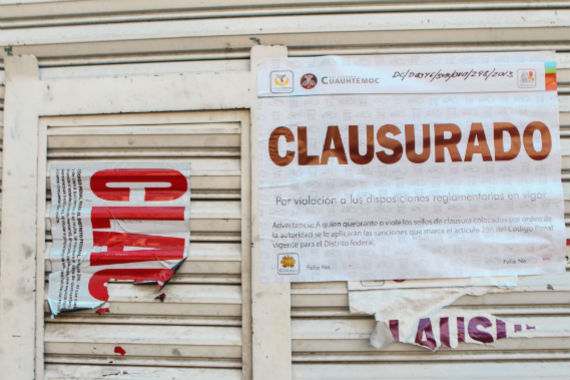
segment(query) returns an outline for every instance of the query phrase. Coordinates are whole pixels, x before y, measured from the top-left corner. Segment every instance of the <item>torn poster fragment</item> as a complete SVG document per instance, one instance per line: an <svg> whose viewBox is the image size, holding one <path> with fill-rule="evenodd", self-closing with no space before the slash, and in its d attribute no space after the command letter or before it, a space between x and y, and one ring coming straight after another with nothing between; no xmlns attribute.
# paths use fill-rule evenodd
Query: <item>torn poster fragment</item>
<svg viewBox="0 0 570 380"><path fill-rule="evenodd" d="M440 348L455 348L461 343L492 344L502 339L517 337L529 337L544 336L545 332L537 329L536 325L531 322L518 320L511 318L503 318L487 313L464 309L446 309L432 315L414 320L408 318L404 319L392 319L387 322L378 322L371 336L371 344L377 347L384 347L386 342L400 342L414 344L435 351Z"/></svg>
<svg viewBox="0 0 570 380"><path fill-rule="evenodd" d="M570 336L570 326L565 327L561 332L560 324L548 318L528 318L524 317L508 318L494 315L485 310L463 309L459 307L450 307L451 304L464 295L480 296L489 293L501 293L513 290L505 287L481 286L469 286L465 287L411 289L409 288L398 288L364 291L349 291L350 310L354 313L373 314L377 322L370 336L370 344L377 348L383 348L394 342L412 344L435 351L440 348L456 348L460 343L493 344L503 339L520 337L529 338L533 337ZM508 285L511 289L513 284Z"/></svg>
<svg viewBox="0 0 570 380"><path fill-rule="evenodd" d="M121 346L115 346L114 349L114 353L120 354L121 356L125 356L126 352Z"/></svg>
<svg viewBox="0 0 570 380"><path fill-rule="evenodd" d="M99 307L108 300L107 282L112 279L142 283L157 282L160 288L174 275L174 271L188 255L190 234L189 222L190 194L190 165L186 163L115 162L111 163L83 164L76 163L53 165L50 171L52 202L50 216L53 241L49 256L52 272L49 277L48 301L52 313L56 315L63 311Z"/></svg>

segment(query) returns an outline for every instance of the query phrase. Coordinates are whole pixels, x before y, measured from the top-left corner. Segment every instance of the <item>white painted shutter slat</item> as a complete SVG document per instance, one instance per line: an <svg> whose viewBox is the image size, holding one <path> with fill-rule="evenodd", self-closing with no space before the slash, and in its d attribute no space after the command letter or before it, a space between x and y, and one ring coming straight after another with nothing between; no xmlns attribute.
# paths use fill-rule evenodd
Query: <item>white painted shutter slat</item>
<svg viewBox="0 0 570 380"><path fill-rule="evenodd" d="M173 379L179 378L188 379L232 380L237 380L241 379L241 369L201 368L191 368L135 366L123 366L122 362L118 360L120 368L104 365L84 365L50 364L46 365L45 374L45 379L56 380L74 380L97 379L120 380L140 380Z"/></svg>
<svg viewBox="0 0 570 380"><path fill-rule="evenodd" d="M364 1L349 2L334 0L294 0L286 2L273 2L265 0L249 0L238 3L226 0L218 0L205 3L174 0L158 3L146 0L128 0L117 3L111 0L85 1L67 1L65 5L50 1L5 1L0 8L3 12L0 20L12 27L28 25L35 26L55 25L69 23L70 18L75 17L74 22L79 23L142 21L161 19L180 19L275 15L280 14L291 14L359 12L428 11L445 9L452 10L505 9L542 9L566 6L565 0L537 0L530 3L525 1L489 2L484 0L472 1L461 0L452 2L439 2L415 0L401 3L384 0L371 3ZM107 14L101 15L102 8L107 10ZM49 18L41 17L49 14Z"/></svg>
<svg viewBox="0 0 570 380"><path fill-rule="evenodd" d="M76 78L94 77L112 75L118 76L133 75L150 75L192 72L216 72L239 71L249 71L249 59L244 59L234 60L226 59L224 60L190 61L165 61L157 63L144 63L136 65L130 64L123 64L103 65L76 67L53 67L45 68L40 71L40 77L43 79Z"/></svg>
<svg viewBox="0 0 570 380"><path fill-rule="evenodd" d="M429 356L414 352L409 351L395 352L384 352L381 354L370 352L361 352L357 354L333 353L326 355L300 354L293 355L295 363L309 363L330 361L335 362L342 362L351 361L357 363L368 363L372 361L381 362L421 362L432 365L436 363L447 362L451 361L456 362L466 362L471 361L480 362L482 366L488 361L507 360L512 361L549 359L560 360L566 360L570 359L570 354L566 353L561 350L556 351L552 350L548 352L534 351L529 352L520 347L520 352L498 352L487 353L478 356L468 351L450 351L452 350L441 351L436 355Z"/></svg>
<svg viewBox="0 0 570 380"><path fill-rule="evenodd" d="M404 355L410 352L423 352L426 359L440 354L434 354L424 348L399 343L395 343L381 350L379 350L371 346L368 338L354 339L331 339L334 334L330 337L321 339L306 339L292 340L293 357L307 353L311 353L329 359L320 361L322 362L335 363L334 356L341 352L345 352L347 358L353 355L357 356L364 352L371 352L376 354L369 362L383 362L383 353L397 353ZM545 338L534 338L530 339L522 338L511 338L503 340L495 346L481 346L474 344L463 344L454 350L472 351L476 351L483 357L491 351L495 354L500 354L501 351L508 353L513 350L524 350L528 353L533 352L539 354L544 353L545 350L556 350L561 352L568 351L567 348L570 343L570 339L566 337L549 337ZM343 360L348 365L351 360ZM439 353L446 351L442 350Z"/></svg>
<svg viewBox="0 0 570 380"><path fill-rule="evenodd" d="M239 135L235 134L190 134L186 135L170 134L149 134L134 136L115 134L106 136L102 134L94 138L88 135L72 136L52 136L48 137L48 148L58 149L63 147L86 148L105 148L127 149L131 146L135 146L140 149L141 148L159 146L162 148L190 148L207 146L214 148L233 147L237 148L241 145ZM160 145L156 144L157 140L160 140Z"/></svg>
<svg viewBox="0 0 570 380"><path fill-rule="evenodd" d="M210 360L206 358L152 358L142 356L140 357L134 357L129 359L127 368L134 366L144 366L152 368L159 367L166 369L174 367L178 369L189 368L198 369L202 368L217 369L241 369L241 363L239 359L224 359ZM76 364L80 365L85 363L85 359L74 357L67 355L62 355L50 354L50 362L54 364L71 365ZM102 358L92 357L88 359L89 366L96 366L114 364L121 365L121 359L115 358L109 360L109 358ZM104 374L102 378L108 378ZM125 372L128 374L128 368Z"/></svg>
<svg viewBox="0 0 570 380"><path fill-rule="evenodd" d="M407 380L417 379L428 380L445 379L454 380L464 378L472 380L495 379L536 379L538 373L542 378L565 379L561 374L567 373L567 363L560 361L525 360L511 363L491 362L480 363L476 361L433 363L392 363L370 364L358 364L346 365L345 363L333 364L312 363L308 364L293 364L293 378L297 380L319 380L323 379L346 380L356 379L354 374L358 374L358 379L367 380L374 380L380 377Z"/></svg>
<svg viewBox="0 0 570 380"><path fill-rule="evenodd" d="M216 336L223 337L227 341L229 329L235 329L235 335L241 337L241 329L233 327L214 327L219 332L202 336L195 336L194 340L188 342L177 340L170 341L165 338L159 344L154 341L146 342L144 338L129 339L112 336L108 338L102 335L92 338L92 342L83 342L72 339L67 341L51 342L51 336L46 335L44 347L46 357L45 361L49 364L49 354L54 354L106 356L113 356L115 347L119 345L131 356L140 356L163 357L178 355L185 357L216 358L242 358L241 346L221 344L217 345L209 340ZM165 326L153 326L152 331L157 334L165 333ZM179 329L179 333L201 334L194 329ZM70 325L61 325L61 330L70 331ZM55 328L46 327L46 334ZM84 331L77 331L77 335L82 335ZM124 326L120 326L120 330L127 330ZM113 325L105 325L106 330ZM111 329L110 333L114 333L115 329ZM89 325L90 330L94 325Z"/></svg>
<svg viewBox="0 0 570 380"><path fill-rule="evenodd" d="M199 325L202 326L241 326L241 316L227 317L229 316L213 316L209 315L205 316L186 316L182 314L163 315L159 314L148 315L128 314L116 314L114 313L103 318L92 313L78 312L66 316L64 319L53 320L52 323L57 323L110 324L129 326L130 325L166 325L189 326ZM82 358L85 360L97 360L97 358ZM81 358L75 358L76 362L80 362Z"/></svg>
<svg viewBox="0 0 570 380"><path fill-rule="evenodd" d="M192 176L219 176L225 173L235 175L239 175L240 165L239 157L233 158L201 158L191 157L189 158L173 158L172 161L179 161L190 162L192 169ZM141 155L138 159L136 155L131 155L125 158L125 161L156 161L153 158L149 159L145 155ZM50 159L48 167L47 180L49 183L49 169L51 169L52 163L61 163L67 160L59 159ZM102 161L107 162L113 159L108 158L88 159L87 161L95 163ZM75 154L71 154L67 159L75 159ZM78 161L86 161L84 157L78 157ZM145 150L144 152L150 153L150 150ZM84 152L86 150L80 150Z"/></svg>
<svg viewBox="0 0 570 380"><path fill-rule="evenodd" d="M188 346L201 346L234 347L241 348L241 335L238 328L228 327L176 326L155 326L156 334L148 334L147 326L131 326L127 328L120 326L91 324L87 330L80 325L70 324L66 326L62 324L47 324L45 332L45 339L47 344L70 343L118 344L119 343L136 345L138 341L148 345L173 345L177 343Z"/></svg>

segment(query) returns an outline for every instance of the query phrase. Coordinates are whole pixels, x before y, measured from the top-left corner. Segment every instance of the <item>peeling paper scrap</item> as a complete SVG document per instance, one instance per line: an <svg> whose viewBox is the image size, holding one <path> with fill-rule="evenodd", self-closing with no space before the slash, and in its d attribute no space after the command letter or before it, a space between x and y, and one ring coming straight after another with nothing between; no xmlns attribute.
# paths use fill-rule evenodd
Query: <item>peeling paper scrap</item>
<svg viewBox="0 0 570 380"><path fill-rule="evenodd" d="M155 297L154 299L156 300L160 300L160 302L164 302L165 297L166 299L166 295L165 293L161 293L161 294Z"/></svg>
<svg viewBox="0 0 570 380"><path fill-rule="evenodd" d="M348 282L348 290L351 291L381 289L392 289L419 288L423 289L427 288L458 287L487 287L492 286L504 288L513 288L517 286L518 280L518 276L490 276L488 277L448 278L434 279L391 280L354 281Z"/></svg>
<svg viewBox="0 0 570 380"><path fill-rule="evenodd" d="M50 214L53 242L49 257L52 271L49 277L48 301L52 314L56 315L63 311L99 307L109 299L107 284L109 280L125 280L140 283L156 282L160 288L173 277L174 271L188 255L190 236L189 218L190 210L190 164L177 162L102 162L98 163L59 163L51 166L52 207Z"/></svg>
<svg viewBox="0 0 570 380"><path fill-rule="evenodd" d="M382 348L396 341L420 346L434 351L442 347L455 348L460 343L490 344L504 338L519 337L570 336L570 325L562 329L556 324L543 323L539 327L533 322L523 318L514 319L500 317L484 312L475 311L471 309L445 308L464 295L480 296L484 294L509 292L508 289L493 287L465 287L461 288L401 289L374 290L349 292L349 302L351 313L373 314L377 323L370 337L371 346Z"/></svg>
<svg viewBox="0 0 570 380"><path fill-rule="evenodd" d="M349 292L349 304L351 312L369 314L374 315L377 322L377 327L371 337L371 343L374 347L381 348L392 342L387 333L387 325L390 320L399 320L400 342L415 344L415 338L418 325L417 321L427 317L433 316L440 312L442 308L451 304L463 295L480 295L492 291L505 291L499 288L490 288L464 287L461 288L400 289L374 290L363 292Z"/></svg>
<svg viewBox="0 0 570 380"><path fill-rule="evenodd" d="M463 295L481 295L490 292L504 292L505 290L501 288L495 288L466 287L462 288L440 288L418 289L400 289L372 290L364 292L349 292L349 303L351 312L370 314L374 314L377 320L385 320L406 318L410 316L426 316L452 303Z"/></svg>
<svg viewBox="0 0 570 380"><path fill-rule="evenodd" d="M111 312L109 311L111 310L107 307L102 307L96 310L96 314L103 315L105 313Z"/></svg>
<svg viewBox="0 0 570 380"><path fill-rule="evenodd" d="M553 337L570 336L570 327L560 328L553 323L543 320L541 325L531 322L526 318L504 318L488 313L479 312L468 309L446 309L421 318L390 319L389 321L378 321L370 337L370 343L377 348L383 348L394 342L407 343L435 351L441 348L456 348L459 343L486 344L493 344L502 339L511 338Z"/></svg>

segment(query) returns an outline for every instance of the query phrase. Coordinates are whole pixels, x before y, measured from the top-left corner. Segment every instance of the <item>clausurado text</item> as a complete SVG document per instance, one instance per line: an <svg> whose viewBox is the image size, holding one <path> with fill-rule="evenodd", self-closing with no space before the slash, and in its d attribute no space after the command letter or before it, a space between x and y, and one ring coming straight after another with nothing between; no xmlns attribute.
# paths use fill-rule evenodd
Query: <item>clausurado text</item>
<svg viewBox="0 0 570 380"><path fill-rule="evenodd" d="M551 133L547 125L540 121L532 121L522 128L522 134L517 126L509 122L492 122L492 136L487 135L483 123L472 122L468 133L463 133L457 124L449 123L422 124L421 127L412 124L406 124L402 127L392 124L384 124L378 127L370 124L364 126L349 125L342 128L336 125L328 125L320 152L309 152L310 138L307 126L298 126L292 129L285 126L279 126L271 131L268 142L269 157L276 166L287 166L296 161L299 166L312 165L327 165L333 157L340 165L354 164L363 165L372 163L375 158L382 164L395 164L405 157L410 163L421 164L431 159L438 163L449 161L456 162L470 162L476 156L480 156L483 161L511 161L521 154L525 154L533 160L543 160L550 154L552 147ZM367 144L363 153L360 148L363 138ZM540 146L534 143L535 135L540 136ZM348 129L348 139L342 137ZM416 133L421 128L421 137ZM376 142L381 149L376 150ZM416 149L416 145L420 145L422 149ZM460 150L461 145L466 148Z"/></svg>

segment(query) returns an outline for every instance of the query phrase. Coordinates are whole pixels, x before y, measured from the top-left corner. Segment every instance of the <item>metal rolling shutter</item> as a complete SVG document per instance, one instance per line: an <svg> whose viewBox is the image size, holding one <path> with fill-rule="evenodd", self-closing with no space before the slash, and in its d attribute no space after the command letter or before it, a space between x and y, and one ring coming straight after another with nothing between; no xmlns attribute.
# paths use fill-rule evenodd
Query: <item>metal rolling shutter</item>
<svg viewBox="0 0 570 380"><path fill-rule="evenodd" d="M5 84L4 71L0 69L0 211L1 213L2 195L1 191L2 189L2 162L3 156L2 151L4 127L3 129L4 117L3 111L4 109L4 104ZM1 230L1 222L2 222L0 217L0 232ZM0 236L1 239L1 233Z"/></svg>
<svg viewBox="0 0 570 380"><path fill-rule="evenodd" d="M63 2L22 2L0 6L0 24L26 45L13 47L14 52L37 55L42 68L53 68L52 75L82 75L85 71L113 73L136 70L134 63L147 65L178 61L207 61L213 59L248 59L250 47L256 43L288 45L289 56L309 56L313 55L501 51L550 49L557 50L561 132L563 148L563 177L567 226L570 221L570 5L567 0L509 1L421 1L391 2L296 0L289 2L249 1L235 2L222 0L212 1L206 6L175 0L160 2L132 0L106 2L104 14L100 2L75 0ZM535 339L506 339L494 347L465 345L454 351L443 350L435 354L413 347L396 344L385 350L374 350L367 341L374 322L372 317L349 314L347 283L292 284L291 297L293 379L405 377L410 378L497 378L542 376L556 378L564 371L570 358L570 339L566 336ZM548 320L554 325L565 326L570 322L569 272L564 276L523 280L536 290L462 298L455 305L520 318ZM127 378L136 372L121 373L117 367L103 367L106 356L89 353L74 355L48 351L50 347L71 346L70 341L46 346L47 375L60 376L65 368L84 372L84 377L104 373L116 378ZM120 321L137 325L163 318L126 314L123 320L115 316L111 313L100 318L92 313L78 313L65 323L45 320L65 333L78 325L74 318L99 326L105 323L121 327ZM162 376L177 376L177 370L188 365L172 357L158 355L124 359L140 371L139 363L160 366ZM133 298L142 288L114 283L113 288L129 291ZM166 320L176 321L196 318L178 316L172 312ZM141 304L118 300L115 304L130 306ZM116 38L127 30L129 35Z"/></svg>
<svg viewBox="0 0 570 380"><path fill-rule="evenodd" d="M248 160L248 113L236 112L209 112L130 114L48 118L40 120L47 132L47 172L52 163L66 160L81 161L114 160L189 160L192 166L191 179L191 240L189 257L179 269L173 279L160 291L153 285L137 285L116 281L109 284L110 312L99 316L93 310L65 313L51 319L46 304L44 345L45 379L86 379L118 376L122 379L168 379L173 378L238 379L249 370L248 337L250 333L248 282L249 276L249 235L242 228L242 209L248 209L247 192L241 192L242 179L249 182L249 172L242 167L242 160ZM49 183L47 178L45 256L49 255L51 235L49 217L50 198ZM113 352L115 346L120 346L127 352L123 358ZM163 292L167 295L162 303L154 297Z"/></svg>
<svg viewBox="0 0 570 380"><path fill-rule="evenodd" d="M570 356L570 338L565 334L559 337L526 339L508 339L493 346L464 345L455 350L442 350L435 354L423 349L401 344L394 344L383 350L376 350L367 342L374 325L373 317L354 315L349 312L347 283L304 283L292 284L291 297L293 372L293 379L314 379L327 378L350 379L401 378L411 379L442 378L458 379L534 378L539 374L547 378L566 378ZM548 49L557 49L557 74L560 105L560 122L563 151L562 177L565 195L565 211L567 226L567 238L570 238L570 176L570 83L570 29L567 18L563 34L549 33L540 38L531 37L536 27L521 20L517 24L510 24L501 36L495 35L490 28L506 26L495 19L501 13L490 10L481 13L464 10L457 15L477 18L486 13L487 22L482 17L469 33L457 35L443 23L432 22L429 28L437 31L427 43L422 43L421 33L412 33L406 41L399 38L396 31L380 42L384 47L364 47L350 46L341 48L327 47L289 49L289 55L336 54L358 54L392 52L408 53ZM533 290L474 297L463 297L451 306L462 307L503 316L521 318L529 321L544 320L563 331L570 322L570 268L567 264L567 275L522 278L519 284Z"/></svg>
<svg viewBox="0 0 570 380"><path fill-rule="evenodd" d="M464 345L455 350L441 350L434 354L423 349L401 344L394 344L383 350L376 350L367 342L375 322L373 317L350 314L348 306L348 289L346 283L292 283L291 295L293 379L315 379L324 378L353 379L400 378L412 379L445 378L455 379L534 378L539 374L547 378L563 378L568 372L568 361L570 357L570 338L565 334L559 337L526 339L508 339L493 346ZM436 38L425 44L417 41L423 37L411 35L407 41L399 40L395 31L392 45L388 39L381 42L386 48L360 48L352 46L340 49L327 47L315 49L317 54L359 54L389 52L404 53L548 49L557 49L557 74L560 105L560 121L563 156L562 176L565 195L565 211L567 227L567 238L570 238L570 84L570 28L565 25L563 34L552 33L539 39L531 38L533 25L528 25L521 19L518 25L510 25L511 31L518 30L518 35L505 30L503 38L497 39L489 28L498 12L486 11L489 26L481 19L481 25L461 37L452 36L456 31L445 31L445 24L431 24L431 28L440 30ZM522 318L531 322L541 319L562 330L570 323L570 266L566 275L521 279L521 286L528 282L534 291L516 291L512 293L461 298L452 305L508 317ZM290 48L289 55L308 55L312 53L304 48ZM459 13L466 15L472 13L467 10ZM472 17L481 16L476 11Z"/></svg>
<svg viewBox="0 0 570 380"><path fill-rule="evenodd" d="M441 350L434 354L424 349L402 344L393 344L381 351L374 348L367 342L375 324L374 317L354 315L349 312L347 282L330 283L296 283L291 286L291 300L293 368L293 379L319 379L323 378L354 379L399 378L414 379L442 378L457 379L535 378L539 374L545 378L565 378L563 374L568 374L568 362L570 358L570 338L566 333L558 337L523 339L512 338L498 342L493 346L461 345L456 350ZM570 320L570 266L567 259L567 271L565 275L528 277L520 277L518 287L512 293L462 297L451 306L492 313L499 316L518 318L530 324L545 321L559 331L567 330ZM562 52L557 55L557 74L560 104L560 121L563 156L562 176L565 199L565 215L567 226L567 238L570 238L570 54Z"/></svg>
<svg viewBox="0 0 570 380"><path fill-rule="evenodd" d="M298 283L291 286L292 347L293 379L314 379L327 378L350 379L403 378L425 379L430 378L535 378L538 373L546 378L563 378L568 372L568 361L570 357L570 338L565 334L559 337L526 339L509 339L492 346L463 345L456 350L442 350L435 354L423 349L401 344L394 344L383 350L374 349L367 341L375 323L373 317L350 314L348 306L348 288L346 283ZM423 41L422 33L409 34L407 39L400 38L399 33L404 34L404 30L394 30L379 42L380 47L360 47L353 45L342 47L321 46L312 48L289 46L289 56L339 54L410 53L557 49L557 74L560 105L560 121L563 155L562 177L565 195L565 211L567 226L567 238L570 238L570 86L570 30L568 17L562 33L558 34L554 30L540 38L528 37L540 35L532 30L538 26L525 23L522 16L518 23L508 25L500 36L494 34L492 28L506 27L496 17L503 12L492 11L476 12L465 10L457 13L478 20L470 31L457 37L455 30L446 30L448 26L441 22L433 22L425 29L431 29L432 36ZM529 286L533 291L515 291L509 294L498 294L479 297L463 297L451 306L462 307L503 316L521 318L532 322L541 319L563 331L570 322L570 268L567 264L567 275L520 279L521 286ZM410 14L409 20L420 19L419 14Z"/></svg>

